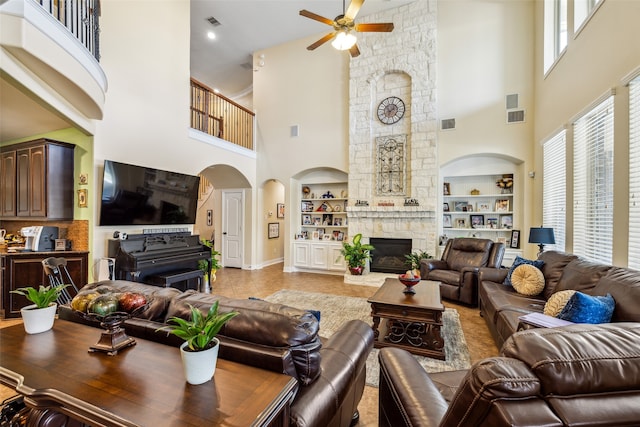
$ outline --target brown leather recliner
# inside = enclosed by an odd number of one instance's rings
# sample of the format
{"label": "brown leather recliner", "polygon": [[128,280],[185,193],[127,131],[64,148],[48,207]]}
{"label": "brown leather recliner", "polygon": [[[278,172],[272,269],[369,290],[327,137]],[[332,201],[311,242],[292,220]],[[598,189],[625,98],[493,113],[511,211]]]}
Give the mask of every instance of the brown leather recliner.
{"label": "brown leather recliner", "polygon": [[441,294],[443,298],[464,303],[473,306],[478,305],[478,271],[480,267],[493,268],[500,268],[505,250],[504,244],[494,242],[489,239],[467,238],[455,238],[448,240],[440,260],[430,259],[422,259],[421,264],[421,277],[425,280],[439,281]]}
{"label": "brown leather recliner", "polygon": [[[379,426],[442,426],[492,426],[638,426],[640,422],[640,323],[618,323],[598,325],[577,324],[560,328],[527,330],[514,334],[505,343],[499,356],[476,362],[468,372],[462,371],[427,374],[408,352],[393,347],[380,350]],[[463,380],[456,385],[446,383],[456,377]]]}

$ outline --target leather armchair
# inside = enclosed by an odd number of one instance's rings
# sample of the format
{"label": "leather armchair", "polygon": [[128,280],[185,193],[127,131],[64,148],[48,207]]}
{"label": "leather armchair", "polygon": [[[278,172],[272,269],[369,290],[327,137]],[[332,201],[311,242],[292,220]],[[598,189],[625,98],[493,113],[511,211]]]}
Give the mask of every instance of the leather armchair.
{"label": "leather armchair", "polygon": [[506,246],[501,243],[496,243],[489,239],[467,238],[454,238],[448,240],[440,260],[430,259],[422,259],[421,264],[421,278],[427,280],[439,281],[441,294],[443,298],[464,303],[473,306],[478,305],[478,272],[481,267],[500,269]]}
{"label": "leather armchair", "polygon": [[442,426],[492,426],[626,426],[637,425],[640,418],[640,323],[619,323],[599,325],[577,324],[562,328],[532,329],[516,333],[507,340],[501,351],[501,356],[486,359],[474,364],[470,370],[429,374],[423,370],[412,355],[402,349],[386,348],[380,350],[379,426]]}

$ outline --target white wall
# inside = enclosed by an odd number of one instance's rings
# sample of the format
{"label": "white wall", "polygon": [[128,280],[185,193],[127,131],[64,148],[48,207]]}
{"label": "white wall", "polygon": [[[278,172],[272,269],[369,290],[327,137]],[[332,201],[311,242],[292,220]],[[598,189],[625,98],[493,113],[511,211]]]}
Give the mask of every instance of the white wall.
{"label": "white wall", "polygon": [[[255,160],[240,153],[224,150],[189,137],[190,73],[189,66],[190,8],[188,0],[168,0],[157,2],[138,0],[102,2],[101,21],[101,64],[110,82],[106,99],[104,118],[97,126],[95,138],[95,177],[93,191],[100,195],[103,161],[107,159],[196,175],[212,164],[226,164],[232,166],[245,176],[253,187],[255,180]],[[106,254],[106,241],[116,229],[134,233],[142,230],[131,227],[98,227],[95,232],[94,257],[98,258]],[[249,257],[245,261],[249,264],[256,262]],[[93,220],[98,224],[98,209]],[[254,235],[249,227],[247,236]]]}
{"label": "white wall", "polygon": [[[547,75],[543,76],[543,18],[543,2],[536,2],[536,18],[535,107],[534,147],[535,151],[536,169],[540,172],[542,163],[542,142],[564,127],[569,126],[572,118],[584,111],[601,96],[614,90],[616,94],[614,100],[614,213],[613,264],[627,266],[628,229],[629,225],[628,210],[628,89],[622,82],[629,74],[640,69],[640,2],[633,0],[604,0],[592,18],[577,35],[572,34],[573,25],[569,25],[570,32],[567,49]],[[572,204],[573,178],[572,142],[568,139],[567,168],[567,250],[572,251]],[[542,221],[542,180],[536,179],[534,206],[536,221]]]}

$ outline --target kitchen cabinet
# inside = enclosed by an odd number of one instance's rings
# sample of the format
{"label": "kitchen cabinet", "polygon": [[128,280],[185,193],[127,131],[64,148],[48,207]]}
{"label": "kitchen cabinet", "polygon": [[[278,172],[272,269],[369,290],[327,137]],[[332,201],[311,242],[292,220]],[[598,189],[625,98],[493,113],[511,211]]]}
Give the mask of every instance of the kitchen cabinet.
{"label": "kitchen cabinet", "polygon": [[[88,282],[88,252],[80,251],[60,251],[56,252],[37,252],[5,253],[0,256],[0,265],[2,276],[2,306],[5,318],[20,317],[20,308],[32,304],[23,296],[9,292],[18,288],[30,286],[37,288],[41,285],[48,286],[49,282],[42,265],[42,260],[49,257],[61,257],[67,259],[67,269],[78,290]],[[70,290],[72,297],[74,292]]]}
{"label": "kitchen cabinet", "polygon": [[3,219],[73,220],[74,184],[74,145],[44,138],[33,141],[6,146],[1,148],[2,170],[0,170],[2,195],[0,214]]}

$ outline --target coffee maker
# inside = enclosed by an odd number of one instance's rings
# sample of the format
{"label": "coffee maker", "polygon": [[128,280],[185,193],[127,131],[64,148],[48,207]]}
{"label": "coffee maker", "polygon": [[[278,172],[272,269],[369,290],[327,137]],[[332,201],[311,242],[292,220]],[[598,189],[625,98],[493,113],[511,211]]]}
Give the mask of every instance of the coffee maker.
{"label": "coffee maker", "polygon": [[20,233],[25,239],[25,246],[24,251],[53,251],[55,248],[55,241],[58,237],[59,231],[58,227],[50,226],[30,226],[21,228]]}

